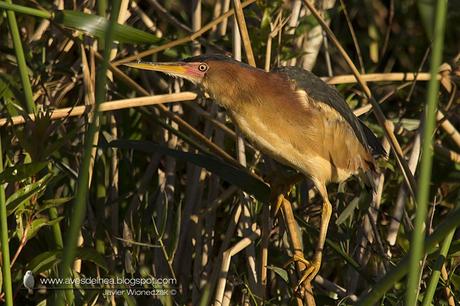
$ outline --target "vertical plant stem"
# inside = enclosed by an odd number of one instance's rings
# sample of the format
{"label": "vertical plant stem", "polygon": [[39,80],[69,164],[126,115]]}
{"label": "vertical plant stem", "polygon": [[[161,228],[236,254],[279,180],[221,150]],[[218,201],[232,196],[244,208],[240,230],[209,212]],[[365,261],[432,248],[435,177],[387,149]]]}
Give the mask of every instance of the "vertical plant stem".
{"label": "vertical plant stem", "polygon": [[[28,113],[36,113],[36,107],[33,101],[33,96],[29,78],[23,49],[18,27],[15,14],[12,10],[7,10],[7,16],[12,38],[15,51],[22,85],[24,94],[25,104],[25,108]],[[12,0],[7,0],[7,4],[12,4]]]}
{"label": "vertical plant stem", "polygon": [[254,56],[251,45],[251,40],[250,40],[246,24],[242,7],[241,2],[238,0],[233,0],[234,6],[235,14],[238,24],[244,47],[248,61],[248,62],[251,66],[256,67],[255,59]]}
{"label": "vertical plant stem", "polygon": [[[63,248],[63,242],[61,229],[59,223],[56,223],[51,226],[52,231],[55,244],[56,247],[59,248]],[[58,210],[54,207],[53,207],[49,209],[48,212],[51,221],[52,220],[56,219],[59,217]]]}
{"label": "vertical plant stem", "polygon": [[[193,32],[197,31],[201,28],[202,20],[201,16],[202,12],[201,7],[201,0],[194,0],[193,2],[192,23],[192,28]],[[201,52],[201,47],[199,42],[195,41],[192,42],[193,50],[193,55],[199,55]]]}
{"label": "vertical plant stem", "polygon": [[445,262],[455,231],[455,229],[453,229],[444,240],[441,246],[440,253],[433,269],[433,273],[429,282],[422,304],[422,306],[430,306],[438,283],[442,268]]}
{"label": "vertical plant stem", "polygon": [[[5,191],[3,185],[0,188],[0,232],[2,259],[2,275],[3,279],[2,281],[5,294],[5,298],[6,306],[13,306],[13,301],[12,284],[10,266],[10,257],[8,239],[8,232],[7,215],[6,206]],[[0,172],[4,171],[3,170],[3,156],[1,142],[1,137],[0,139]]]}
{"label": "vertical plant stem", "polygon": [[[80,169],[79,176],[74,204],[74,209],[71,220],[63,253],[63,258],[61,264],[60,272],[63,278],[71,277],[71,266],[75,256],[79,233],[85,215],[88,190],[90,160],[94,137],[98,129],[97,125],[99,114],[99,104],[105,100],[106,92],[106,72],[108,68],[108,61],[112,47],[113,33],[113,24],[117,19],[121,2],[117,0],[112,3],[111,21],[106,31],[104,39],[105,45],[103,59],[97,77],[95,96],[95,111],[93,120],[89,125],[85,138],[84,147],[84,154]],[[73,303],[73,295],[71,291],[67,289],[66,293],[68,305]],[[63,297],[61,294],[59,304],[64,305]]]}
{"label": "vertical plant stem", "polygon": [[[417,201],[418,205],[416,211],[415,228],[412,235],[412,242],[410,254],[410,266],[407,284],[406,306],[416,305],[418,293],[421,265],[421,261],[423,256],[425,233],[425,222],[427,211],[431,178],[433,153],[432,148],[432,136],[435,128],[436,110],[438,97],[439,83],[437,79],[433,77],[429,82],[427,96],[427,103],[425,111],[426,120],[423,135],[422,152],[421,167],[417,191]],[[432,76],[437,75],[439,67],[441,63],[443,46],[447,6],[447,0],[440,0],[437,3],[432,56],[430,72]]]}
{"label": "vertical plant stem", "polygon": [[107,0],[100,0],[96,1],[98,15],[105,17],[106,15],[107,10],[108,6]]}

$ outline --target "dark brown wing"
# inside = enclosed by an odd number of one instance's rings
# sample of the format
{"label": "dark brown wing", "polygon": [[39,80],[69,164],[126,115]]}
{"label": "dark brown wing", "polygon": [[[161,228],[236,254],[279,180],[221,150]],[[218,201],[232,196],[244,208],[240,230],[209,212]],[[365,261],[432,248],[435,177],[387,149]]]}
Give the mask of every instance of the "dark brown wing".
{"label": "dark brown wing", "polygon": [[336,110],[350,125],[361,144],[366,148],[370,150],[374,156],[384,156],[387,154],[378,140],[371,130],[362,122],[356,117],[346,102],[337,91],[312,73],[306,70],[296,67],[278,67],[273,69],[273,72],[280,73],[286,75],[290,80],[295,82],[296,87],[305,91],[313,99],[320,103],[324,103]]}

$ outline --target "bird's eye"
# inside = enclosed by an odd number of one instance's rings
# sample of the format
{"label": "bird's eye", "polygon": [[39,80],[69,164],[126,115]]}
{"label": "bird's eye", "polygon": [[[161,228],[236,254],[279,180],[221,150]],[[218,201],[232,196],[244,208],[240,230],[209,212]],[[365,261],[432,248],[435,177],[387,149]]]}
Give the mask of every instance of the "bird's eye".
{"label": "bird's eye", "polygon": [[198,70],[202,72],[206,72],[208,69],[208,65],[207,65],[203,63],[198,66]]}

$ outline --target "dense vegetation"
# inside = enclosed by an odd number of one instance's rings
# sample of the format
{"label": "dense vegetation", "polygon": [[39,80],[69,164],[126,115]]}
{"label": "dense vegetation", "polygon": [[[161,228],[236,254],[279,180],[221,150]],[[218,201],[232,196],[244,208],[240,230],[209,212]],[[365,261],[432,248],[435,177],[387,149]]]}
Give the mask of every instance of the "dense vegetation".
{"label": "dense vegetation", "polygon": [[[424,305],[455,305],[460,302],[459,240],[455,230],[460,224],[460,140],[459,83],[460,71],[460,4],[454,0],[389,0],[315,1],[319,16],[312,14],[303,1],[244,1],[238,33],[233,8],[240,0],[170,1],[147,0],[43,1],[0,1],[0,216],[1,246],[0,303],[20,305],[97,305],[114,304],[217,305],[314,305],[310,294],[300,298],[296,287],[303,264],[288,262],[295,255],[311,259],[315,249],[322,199],[306,178],[293,185],[275,217],[273,213],[276,198],[269,186],[274,180],[287,180],[296,172],[274,162],[241,138],[225,112],[190,83],[158,73],[137,70],[121,65],[130,61],[172,61],[198,54],[224,53],[266,69],[280,65],[296,65],[312,71],[337,88],[361,120],[368,125],[391,154],[380,162],[379,188],[374,199],[358,177],[328,188],[333,210],[322,267],[311,288],[317,305],[370,305],[376,301],[384,305],[415,304],[416,299]],[[154,279],[164,282],[136,286],[143,294],[131,294],[124,289],[131,285],[89,284],[44,285],[40,280],[57,278]],[[23,277],[29,269],[36,280],[32,293],[23,286]],[[418,258],[424,259],[420,275],[418,268]],[[154,95],[156,100],[134,98]]]}

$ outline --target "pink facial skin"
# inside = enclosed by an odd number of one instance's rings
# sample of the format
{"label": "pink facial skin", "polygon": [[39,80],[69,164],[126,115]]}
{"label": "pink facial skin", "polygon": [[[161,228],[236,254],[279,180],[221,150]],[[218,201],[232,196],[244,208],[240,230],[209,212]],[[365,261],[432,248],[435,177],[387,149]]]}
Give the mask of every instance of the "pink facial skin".
{"label": "pink facial skin", "polygon": [[185,73],[189,79],[193,82],[197,83],[201,82],[201,81],[205,75],[206,71],[203,72],[199,70],[199,66],[203,64],[201,63],[187,63],[186,66],[187,67]]}

